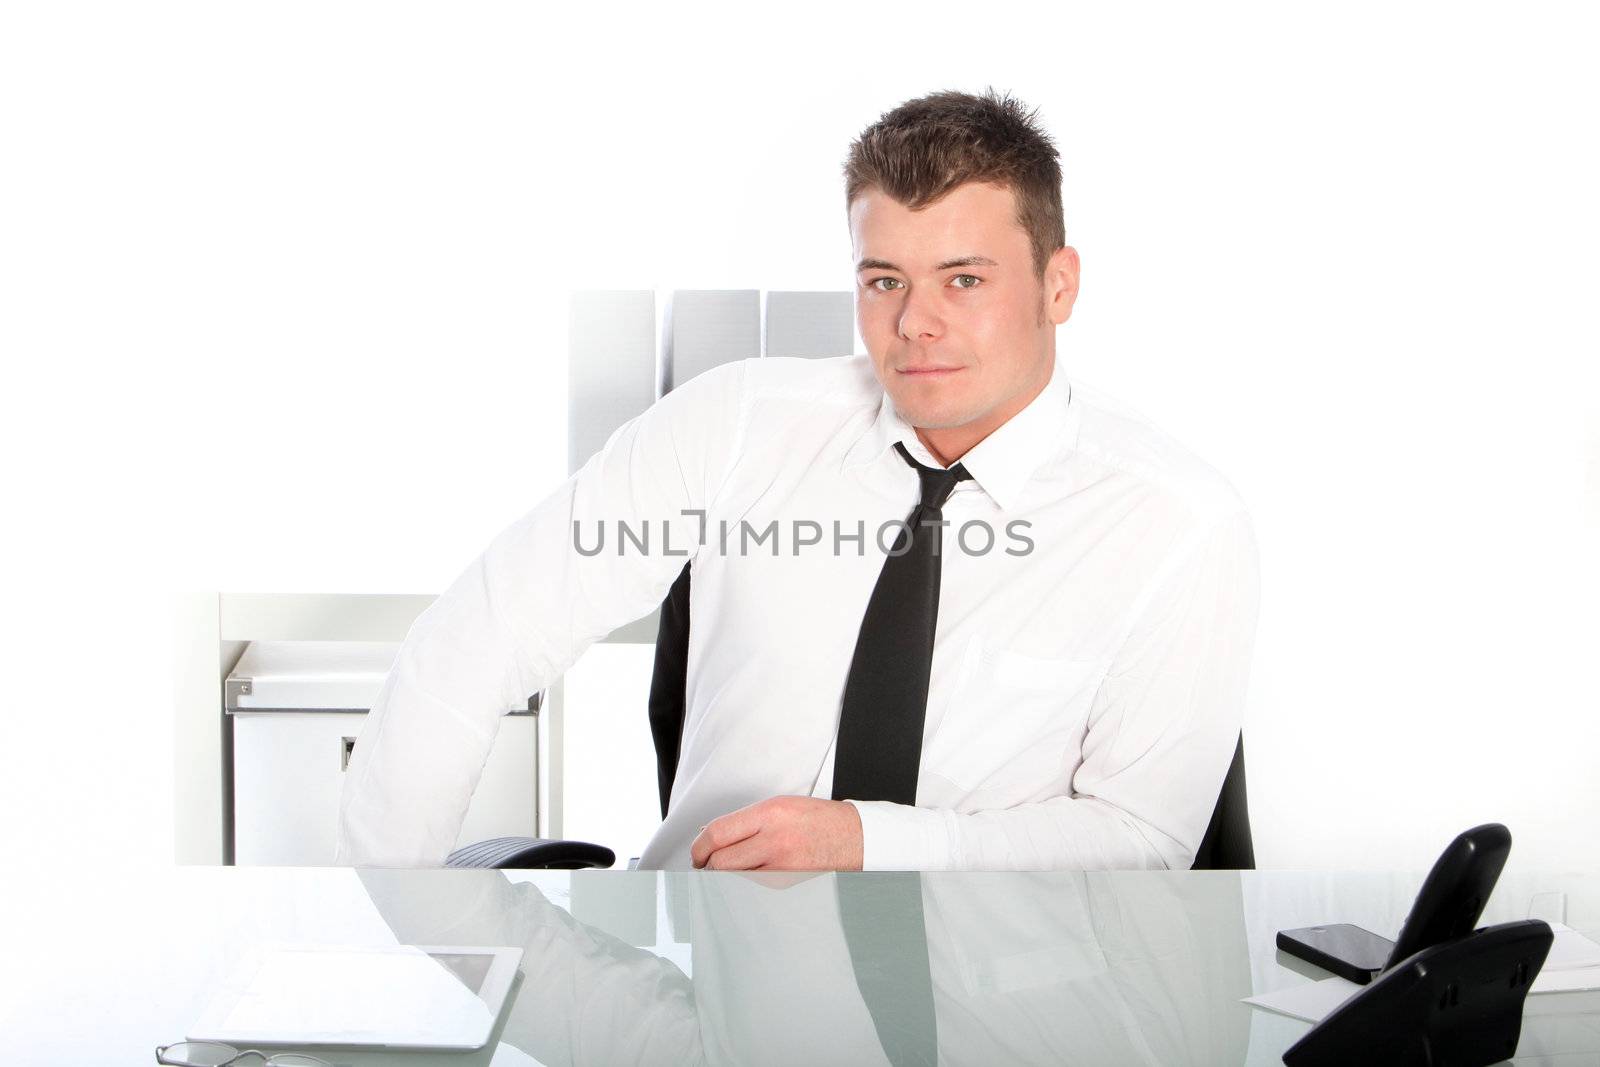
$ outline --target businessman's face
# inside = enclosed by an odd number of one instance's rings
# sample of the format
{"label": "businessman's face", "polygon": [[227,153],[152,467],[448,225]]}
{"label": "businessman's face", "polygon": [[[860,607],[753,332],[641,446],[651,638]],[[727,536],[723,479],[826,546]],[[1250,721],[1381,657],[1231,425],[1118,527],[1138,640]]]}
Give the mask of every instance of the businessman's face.
{"label": "businessman's face", "polygon": [[1068,318],[1077,292],[1078,256],[1070,247],[1060,249],[1049,259],[1042,284],[1035,272],[1028,235],[1017,222],[1011,189],[974,181],[958,187],[938,201],[914,212],[875,188],[862,193],[850,206],[849,219],[857,273],[856,320],[880,381],[901,416],[918,429],[924,443],[944,462],[950,463],[1027,405],[1047,383],[1054,363],[1054,327]]}

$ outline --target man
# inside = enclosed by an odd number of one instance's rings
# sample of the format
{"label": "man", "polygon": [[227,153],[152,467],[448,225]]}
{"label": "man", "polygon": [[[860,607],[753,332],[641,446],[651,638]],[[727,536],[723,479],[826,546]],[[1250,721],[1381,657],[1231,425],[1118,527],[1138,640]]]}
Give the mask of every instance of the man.
{"label": "man", "polygon": [[[1058,372],[1054,329],[1069,318],[1078,291],[1079,255],[1064,242],[1057,152],[1013,99],[942,91],[901,105],[858,137],[844,166],[859,328],[870,355],[814,360],[755,358],[717,367],[680,386],[621,429],[564,486],[499,536],[414,625],[354,750],[341,804],[338,861],[367,865],[438,865],[453,845],[501,715],[556,679],[590,643],[657,606],[690,555],[693,580],[681,750],[668,814],[641,858],[641,867],[852,869],[1189,867],[1239,736],[1258,595],[1255,544],[1248,514],[1226,480],[1138,417]],[[644,551],[620,534],[657,526]]]}

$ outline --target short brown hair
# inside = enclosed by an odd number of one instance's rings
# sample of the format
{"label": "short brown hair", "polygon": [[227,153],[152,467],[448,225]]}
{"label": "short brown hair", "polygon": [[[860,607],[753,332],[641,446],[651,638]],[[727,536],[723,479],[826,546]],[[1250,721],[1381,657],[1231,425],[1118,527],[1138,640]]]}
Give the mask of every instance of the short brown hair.
{"label": "short brown hair", "polygon": [[847,211],[859,195],[875,187],[913,211],[921,209],[966,182],[981,181],[1011,188],[1016,205],[1018,223],[1029,235],[1036,274],[1042,279],[1048,258],[1065,244],[1059,155],[1051,140],[1034,122],[1035,110],[1025,110],[1020,102],[989,87],[981,96],[949,89],[904,102],[881,117],[852,141],[844,168]]}

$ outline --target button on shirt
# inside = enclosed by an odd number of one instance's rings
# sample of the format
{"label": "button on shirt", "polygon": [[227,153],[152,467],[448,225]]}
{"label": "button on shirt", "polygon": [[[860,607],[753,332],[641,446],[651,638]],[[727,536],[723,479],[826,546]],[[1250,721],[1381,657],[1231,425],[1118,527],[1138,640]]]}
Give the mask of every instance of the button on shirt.
{"label": "button on shirt", "polygon": [[[859,355],[827,359],[759,358],[720,365],[685,383],[619,429],[577,473],[502,533],[413,624],[354,748],[341,800],[336,862],[372,866],[439,866],[454,844],[502,715],[556,680],[592,642],[655,609],[689,559],[693,561],[685,727],[668,814],[640,857],[642,868],[687,868],[692,839],[709,820],[775,795],[830,797],[840,702],[863,614],[897,529],[918,501],[919,477],[891,447],[900,441],[920,463],[940,468]],[[971,474],[945,503],[939,608],[916,805],[857,801],[865,869],[1028,869],[1187,868],[1204,833],[1240,731],[1259,597],[1254,529],[1239,497],[1224,478],[1134,412],[1066,377],[1058,362],[1044,391],[958,460]]]}

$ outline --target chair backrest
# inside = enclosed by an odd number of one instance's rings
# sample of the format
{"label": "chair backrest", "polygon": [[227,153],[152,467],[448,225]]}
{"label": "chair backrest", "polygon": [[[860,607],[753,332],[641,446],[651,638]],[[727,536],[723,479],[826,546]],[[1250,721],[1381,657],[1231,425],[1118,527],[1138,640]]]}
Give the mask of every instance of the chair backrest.
{"label": "chair backrest", "polygon": [[661,816],[666,817],[681,748],[681,740],[686,711],[687,654],[689,634],[689,618],[690,566],[686,563],[662,604],[648,704],[649,719],[656,753]]}
{"label": "chair backrest", "polygon": [[1192,866],[1196,870],[1252,870],[1256,867],[1248,813],[1243,746],[1241,733],[1207,829],[1197,850]]}

